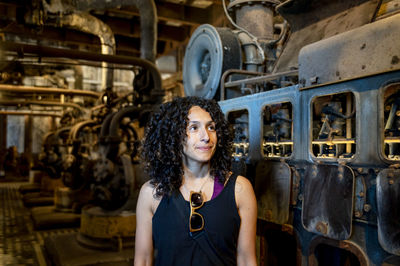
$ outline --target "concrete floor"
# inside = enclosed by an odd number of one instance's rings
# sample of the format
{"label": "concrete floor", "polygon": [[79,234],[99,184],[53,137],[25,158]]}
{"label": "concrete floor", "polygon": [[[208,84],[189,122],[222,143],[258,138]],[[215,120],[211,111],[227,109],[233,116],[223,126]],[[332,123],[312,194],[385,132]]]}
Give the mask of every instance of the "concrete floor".
{"label": "concrete floor", "polygon": [[18,266],[16,265],[31,266],[36,265],[43,266],[47,265],[45,256],[43,252],[44,239],[49,236],[56,235],[70,234],[78,231],[78,228],[66,229],[59,229],[35,231],[33,227],[30,210],[23,205],[22,200],[22,196],[18,190],[19,186],[27,183],[26,181],[12,182],[6,179],[0,179],[0,266]]}

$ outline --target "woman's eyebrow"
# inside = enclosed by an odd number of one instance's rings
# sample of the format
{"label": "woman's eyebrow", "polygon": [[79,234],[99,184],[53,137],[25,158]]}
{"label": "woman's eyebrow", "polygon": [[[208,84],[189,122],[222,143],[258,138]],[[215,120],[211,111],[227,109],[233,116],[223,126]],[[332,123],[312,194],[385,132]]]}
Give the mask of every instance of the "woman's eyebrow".
{"label": "woman's eyebrow", "polygon": [[[202,122],[195,120],[191,120],[190,122],[189,120],[189,124],[193,124],[194,123],[198,124]],[[216,123],[212,120],[208,121],[204,123],[207,124]]]}

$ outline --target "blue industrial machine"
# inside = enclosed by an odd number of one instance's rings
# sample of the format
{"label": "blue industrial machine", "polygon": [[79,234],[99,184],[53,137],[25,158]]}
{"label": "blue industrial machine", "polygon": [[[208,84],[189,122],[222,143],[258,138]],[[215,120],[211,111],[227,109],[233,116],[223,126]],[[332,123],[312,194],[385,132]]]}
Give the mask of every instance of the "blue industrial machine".
{"label": "blue industrial machine", "polygon": [[230,2],[226,10],[226,15],[236,18],[235,30],[202,25],[194,33],[187,47],[183,77],[186,94],[218,99],[235,133],[233,165],[253,182],[258,202],[258,239],[260,265],[400,265],[400,44],[400,15],[390,11],[395,1],[320,1],[291,0],[281,3],[274,1],[235,1]]}

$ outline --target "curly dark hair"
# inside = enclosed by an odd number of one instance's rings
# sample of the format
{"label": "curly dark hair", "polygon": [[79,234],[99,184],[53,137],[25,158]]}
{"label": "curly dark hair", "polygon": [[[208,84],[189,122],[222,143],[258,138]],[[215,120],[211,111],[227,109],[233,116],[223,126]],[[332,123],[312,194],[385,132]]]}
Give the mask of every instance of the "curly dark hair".
{"label": "curly dark hair", "polygon": [[216,101],[192,96],[177,98],[170,102],[162,104],[152,115],[145,131],[145,138],[142,145],[142,150],[141,154],[145,164],[145,168],[151,179],[150,183],[155,187],[156,191],[155,196],[158,197],[168,194],[179,189],[182,183],[183,173],[183,144],[187,137],[186,132],[188,121],[188,114],[191,107],[198,106],[207,111],[210,115],[216,126],[217,141],[215,152],[210,162],[210,175],[217,179],[221,183],[225,182],[226,178],[231,166],[232,144],[232,136],[230,128],[221,109]]}

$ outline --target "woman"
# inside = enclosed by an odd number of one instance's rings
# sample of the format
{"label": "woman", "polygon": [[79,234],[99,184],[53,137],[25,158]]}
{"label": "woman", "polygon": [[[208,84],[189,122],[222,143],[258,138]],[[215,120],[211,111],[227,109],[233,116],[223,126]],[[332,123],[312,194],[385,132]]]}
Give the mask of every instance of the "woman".
{"label": "woman", "polygon": [[215,101],[194,97],[185,97],[163,104],[152,117],[147,128],[142,154],[151,180],[143,185],[140,192],[136,211],[137,219],[135,251],[135,266],[152,265],[155,257],[155,265],[175,265],[180,266],[199,265],[203,266],[214,265],[256,265],[255,245],[256,229],[256,200],[252,186],[246,178],[232,174],[229,170],[231,159],[231,135],[223,113]]}

